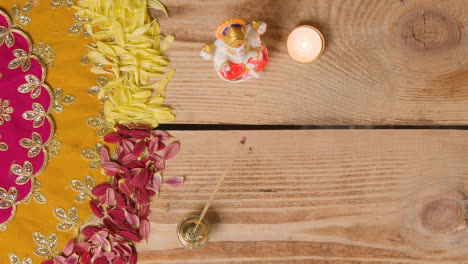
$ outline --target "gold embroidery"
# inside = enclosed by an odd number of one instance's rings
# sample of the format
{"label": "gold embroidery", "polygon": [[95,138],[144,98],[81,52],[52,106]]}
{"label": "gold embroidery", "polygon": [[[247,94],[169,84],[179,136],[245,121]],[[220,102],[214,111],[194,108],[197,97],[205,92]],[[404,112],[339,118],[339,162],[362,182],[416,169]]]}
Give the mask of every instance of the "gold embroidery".
{"label": "gold embroidery", "polygon": [[1,125],[6,121],[10,121],[11,119],[11,118],[10,114],[14,111],[12,107],[9,106],[9,100],[4,100],[0,99],[0,125]]}
{"label": "gold embroidery", "polygon": [[63,208],[56,208],[53,210],[54,216],[60,221],[55,228],[61,232],[66,232],[72,229],[74,230],[74,236],[77,236],[79,232],[82,223],[77,220],[79,220],[79,216],[77,208],[73,206],[68,210],[68,214]]}
{"label": "gold embroidery", "polygon": [[43,148],[42,139],[39,133],[33,131],[31,139],[27,138],[22,138],[19,142],[22,147],[27,148],[29,149],[27,155],[31,158],[37,156]]}
{"label": "gold embroidery", "polygon": [[40,191],[40,186],[41,186],[40,182],[36,180],[37,181],[33,181],[33,194],[32,196],[34,200],[35,201],[40,204],[45,204],[47,201],[45,195],[41,192]]}
{"label": "gold embroidery", "polygon": [[58,239],[57,234],[53,233],[49,234],[46,238],[42,233],[38,232],[34,232],[33,235],[33,240],[36,244],[38,247],[34,250],[34,254],[41,257],[49,258],[53,258],[56,254],[60,252],[60,251],[55,249],[57,245],[57,241]]}
{"label": "gold embroidery", "polygon": [[26,256],[22,261],[14,252],[10,252],[9,255],[9,260],[10,264],[32,264],[32,259],[28,256]]}
{"label": "gold embroidery", "polygon": [[73,18],[75,21],[75,23],[71,25],[68,29],[68,33],[73,36],[79,35],[81,33],[83,34],[84,38],[88,38],[90,35],[90,34],[84,25],[85,23],[89,22],[89,18],[85,17],[81,17],[76,13],[73,14]]}
{"label": "gold embroidery", "polygon": [[23,72],[27,72],[30,68],[31,66],[31,62],[30,55],[25,51],[21,49],[15,49],[13,52],[13,54],[16,58],[9,62],[8,67],[10,69],[15,69],[21,66],[21,68]]}
{"label": "gold embroidery", "polygon": [[28,161],[25,161],[22,168],[19,164],[14,164],[10,167],[10,171],[17,176],[15,183],[19,185],[22,185],[28,182],[33,177],[32,172],[33,174],[33,168],[32,164]]}
{"label": "gold embroidery", "polygon": [[54,157],[58,156],[59,152],[59,150],[61,147],[61,143],[58,139],[56,135],[55,134],[53,138],[47,146],[48,154],[49,152],[49,157]]}
{"label": "gold embroidery", "polygon": [[22,114],[22,117],[27,120],[33,120],[33,127],[36,128],[40,127],[42,126],[44,122],[46,117],[46,113],[41,104],[37,103],[33,103],[32,106],[33,111],[27,111]]}
{"label": "gold embroidery", "polygon": [[100,111],[98,116],[89,118],[86,122],[89,127],[95,129],[96,129],[96,133],[99,137],[103,137],[104,136],[110,131],[112,127],[110,123],[108,123],[105,117],[104,111]]}
{"label": "gold embroidery", "polygon": [[58,8],[62,6],[65,3],[68,8],[71,8],[74,3],[74,0],[52,0],[50,4],[50,6],[54,8]]}
{"label": "gold embroidery", "polygon": [[15,203],[17,198],[17,189],[14,187],[10,187],[8,191],[8,193],[4,188],[0,187],[0,209],[6,209],[11,207],[14,206]]}
{"label": "gold embroidery", "polygon": [[[97,83],[99,84],[89,87],[87,91],[88,95],[93,96],[98,96],[98,95],[102,88],[108,84],[110,80],[105,76],[98,76],[97,79]],[[107,95],[105,98],[101,98],[100,102],[103,103],[106,99],[107,101]]]}
{"label": "gold embroidery", "polygon": [[18,23],[22,25],[25,25],[30,23],[31,22],[31,18],[25,15],[25,14],[30,12],[34,6],[34,2],[32,0],[28,0],[22,7],[18,4],[13,4],[11,10],[13,17],[14,20]]}
{"label": "gold embroidery", "polygon": [[94,197],[92,193],[92,191],[95,186],[95,182],[92,176],[88,175],[86,175],[83,182],[79,180],[75,179],[74,179],[70,181],[70,185],[73,191],[78,192],[78,193],[75,198],[75,201],[80,202],[87,201],[85,200],[90,200]]}
{"label": "gold embroidery", "polygon": [[55,112],[61,113],[63,110],[63,104],[69,104],[73,103],[75,99],[74,98],[72,95],[63,95],[63,91],[61,88],[57,88],[53,90],[53,95],[52,108],[53,108]]}
{"label": "gold embroidery", "polygon": [[[0,142],[0,151],[7,151],[8,149],[8,145],[4,142]],[[1,134],[0,137],[1,139]]]}
{"label": "gold embroidery", "polygon": [[6,43],[7,47],[11,48],[14,44],[15,38],[14,40],[14,36],[12,33],[10,29],[4,26],[0,26],[0,46]]}
{"label": "gold embroidery", "polygon": [[[58,152],[58,144],[54,143],[54,135],[55,125],[49,113],[53,108],[45,109],[38,103],[32,105],[32,111],[26,111],[21,114],[24,119],[33,121],[33,128],[41,127],[46,118],[50,124],[50,132],[47,142],[44,142],[43,146],[44,160],[39,169],[34,174],[32,164],[26,160],[22,166],[19,164],[14,164],[10,167],[10,171],[16,178],[16,184],[21,185],[26,184],[30,179],[32,187],[26,197],[20,201],[15,201],[12,207],[12,211],[8,219],[4,222],[0,224],[0,231],[5,231],[9,222],[13,220],[16,213],[17,204],[28,203],[33,199],[40,204],[47,201],[40,191],[40,184],[36,182],[35,177],[43,172],[48,161],[49,152],[53,155]],[[23,32],[19,24],[14,24],[8,15],[0,9],[0,18],[4,18],[7,24],[4,26],[0,26],[0,45],[6,44],[9,48],[13,47],[15,40],[14,35],[19,35],[27,41],[27,46],[13,51],[15,58],[9,64],[10,69],[15,69],[21,67],[23,71],[27,71],[31,66],[32,60],[40,60],[35,54],[31,55],[26,51],[33,52],[33,44],[27,34]],[[45,63],[41,63],[42,75],[37,77],[31,85],[33,86],[39,82],[51,98],[51,106],[54,104],[53,100],[57,98],[60,104],[69,102],[74,100],[72,96],[61,96],[62,91],[57,91],[55,97],[51,90],[44,82],[47,72]],[[4,142],[0,142],[0,151],[5,150],[8,146]],[[31,87],[31,96],[39,96],[39,93],[34,91],[34,87]],[[44,58],[48,59],[52,58],[49,52]],[[0,117],[4,123],[4,117],[0,114]],[[0,103],[0,109],[2,109],[2,103]]]}
{"label": "gold embroidery", "polygon": [[94,150],[90,148],[86,148],[81,151],[81,157],[86,160],[90,162],[88,168],[92,170],[99,168],[101,166],[101,162],[100,158],[99,151],[102,146],[102,144],[98,143],[95,144],[95,148]]}
{"label": "gold embroidery", "polygon": [[88,66],[92,64],[92,63],[87,54],[83,55],[80,59],[80,64],[83,65]]}
{"label": "gold embroidery", "polygon": [[45,44],[43,42],[39,42],[39,43],[33,45],[32,52],[31,51],[32,54],[37,56],[41,63],[47,67],[50,70],[53,66],[53,61],[54,61],[56,57],[53,51],[53,49],[51,45]]}
{"label": "gold embroidery", "polygon": [[29,74],[25,76],[25,79],[27,83],[20,85],[17,90],[21,93],[31,93],[31,97],[32,99],[36,99],[41,93],[41,86],[46,85],[35,76]]}

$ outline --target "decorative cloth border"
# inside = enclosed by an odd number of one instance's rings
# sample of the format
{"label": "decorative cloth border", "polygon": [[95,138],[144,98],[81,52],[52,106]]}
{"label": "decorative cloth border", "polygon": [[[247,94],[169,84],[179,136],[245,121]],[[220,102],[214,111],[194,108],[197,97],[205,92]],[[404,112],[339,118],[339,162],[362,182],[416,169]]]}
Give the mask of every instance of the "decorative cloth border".
{"label": "decorative cloth border", "polygon": [[6,229],[7,224],[12,220],[15,214],[17,205],[29,201],[37,184],[34,178],[43,171],[48,161],[48,148],[54,137],[54,123],[50,115],[54,98],[53,91],[44,83],[47,72],[36,55],[31,55],[33,49],[31,40],[24,32],[14,25],[8,15],[0,10],[0,122],[0,135],[1,139],[0,156],[1,163],[0,170],[0,229]]}

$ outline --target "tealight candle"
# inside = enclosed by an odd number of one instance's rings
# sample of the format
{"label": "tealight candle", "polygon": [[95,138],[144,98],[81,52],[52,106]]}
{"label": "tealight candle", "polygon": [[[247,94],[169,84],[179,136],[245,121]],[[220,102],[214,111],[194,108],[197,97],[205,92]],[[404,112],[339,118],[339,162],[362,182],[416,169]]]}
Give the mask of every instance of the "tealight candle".
{"label": "tealight candle", "polygon": [[316,28],[307,25],[303,25],[296,28],[289,34],[287,41],[287,47],[288,53],[292,59],[298,62],[303,63],[310,63],[316,60],[320,56],[324,49],[325,44],[323,36]]}

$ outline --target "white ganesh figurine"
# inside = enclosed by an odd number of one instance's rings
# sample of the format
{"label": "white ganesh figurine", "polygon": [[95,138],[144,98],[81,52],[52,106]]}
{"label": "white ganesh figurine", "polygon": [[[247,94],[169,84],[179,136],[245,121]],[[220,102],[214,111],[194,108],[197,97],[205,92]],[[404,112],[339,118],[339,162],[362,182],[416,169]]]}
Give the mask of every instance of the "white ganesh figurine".
{"label": "white ganesh figurine", "polygon": [[200,54],[204,59],[209,60],[213,59],[215,69],[221,78],[229,82],[240,82],[245,81],[253,77],[259,78],[259,72],[265,67],[268,62],[268,53],[265,45],[259,37],[265,33],[267,26],[265,22],[253,21],[247,25],[245,21],[238,18],[227,20],[219,25],[217,29],[217,40],[211,44],[205,44]]}

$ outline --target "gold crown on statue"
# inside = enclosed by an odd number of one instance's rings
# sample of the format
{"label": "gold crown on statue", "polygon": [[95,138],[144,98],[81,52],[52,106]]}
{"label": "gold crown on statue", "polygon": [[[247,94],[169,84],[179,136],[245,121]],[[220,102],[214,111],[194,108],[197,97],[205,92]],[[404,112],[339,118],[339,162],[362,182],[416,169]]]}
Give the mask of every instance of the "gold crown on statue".
{"label": "gold crown on statue", "polygon": [[245,41],[245,28],[246,24],[245,20],[239,18],[230,19],[225,21],[218,26],[216,33],[218,39],[222,39],[227,44],[232,47],[240,47]]}

